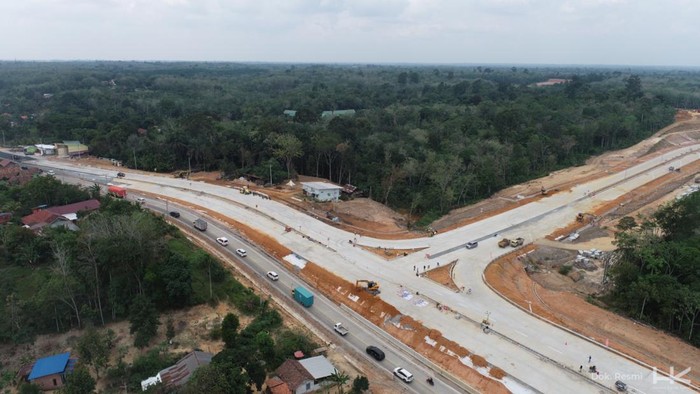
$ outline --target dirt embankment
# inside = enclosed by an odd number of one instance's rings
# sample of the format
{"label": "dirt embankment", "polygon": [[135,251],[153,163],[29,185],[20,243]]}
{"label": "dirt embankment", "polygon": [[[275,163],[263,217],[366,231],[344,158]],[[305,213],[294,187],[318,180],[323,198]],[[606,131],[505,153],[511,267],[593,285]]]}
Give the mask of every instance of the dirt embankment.
{"label": "dirt embankment", "polygon": [[565,291],[554,291],[544,288],[529,277],[524,268],[528,258],[523,250],[502,257],[490,264],[485,271],[486,281],[512,302],[527,310],[531,307],[534,314],[542,318],[570,329],[603,345],[607,345],[616,350],[668,372],[669,366],[674,366],[676,372],[691,366],[691,371],[687,377],[696,383],[700,377],[700,350],[691,346],[676,338],[653,328],[637,323],[591,304],[580,297]]}
{"label": "dirt embankment", "polygon": [[[490,372],[492,377],[485,376],[463,364],[458,358],[468,356],[475,366],[487,366],[485,358],[472,353],[458,344],[443,337],[439,331],[426,328],[423,324],[407,316],[401,315],[397,309],[378,298],[362,291],[355,290],[351,283],[327,271],[312,263],[307,263],[306,267],[299,273],[313,287],[328,297],[352,309],[382,329],[439,365],[446,370],[482,392],[495,393],[507,393],[508,391],[503,384],[496,380],[504,375],[503,371],[497,368],[492,368]],[[433,345],[428,344],[426,337],[430,338]],[[352,301],[349,296],[357,297],[357,301]]]}

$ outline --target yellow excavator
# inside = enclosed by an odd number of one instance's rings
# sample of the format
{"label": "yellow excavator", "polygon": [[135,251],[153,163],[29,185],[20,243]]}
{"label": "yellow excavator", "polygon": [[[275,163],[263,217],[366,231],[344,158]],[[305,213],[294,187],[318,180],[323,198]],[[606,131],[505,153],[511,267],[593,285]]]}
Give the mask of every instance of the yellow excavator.
{"label": "yellow excavator", "polygon": [[357,289],[361,289],[373,295],[377,295],[381,293],[379,289],[380,286],[377,282],[369,280],[357,280],[356,283],[356,287]]}

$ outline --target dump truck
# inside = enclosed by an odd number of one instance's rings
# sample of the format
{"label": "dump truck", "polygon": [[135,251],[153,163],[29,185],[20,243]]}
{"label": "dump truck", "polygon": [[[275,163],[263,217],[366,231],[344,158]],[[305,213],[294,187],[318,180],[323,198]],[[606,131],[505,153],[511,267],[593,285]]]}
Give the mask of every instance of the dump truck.
{"label": "dump truck", "polygon": [[205,221],[200,218],[201,219],[197,219],[193,222],[193,226],[197,229],[201,231],[206,231],[208,225],[206,221]]}
{"label": "dump truck", "polygon": [[363,290],[373,295],[376,295],[382,293],[379,289],[379,285],[377,282],[369,280],[357,280],[356,283],[356,288],[359,289]]}
{"label": "dump truck", "polygon": [[292,295],[294,299],[302,305],[307,308],[312,306],[314,301],[314,297],[312,293],[302,286],[298,286],[292,290]]}
{"label": "dump truck", "polygon": [[125,187],[114,185],[109,185],[108,188],[108,194],[118,198],[126,198],[127,194],[127,191]]}
{"label": "dump truck", "polygon": [[498,245],[500,248],[504,248],[510,245],[512,241],[506,238],[502,238],[498,243]]}
{"label": "dump truck", "polygon": [[336,323],[334,326],[334,330],[339,334],[342,336],[346,336],[349,332],[349,330],[345,328],[342,324],[343,323]]}
{"label": "dump truck", "polygon": [[519,237],[512,240],[510,240],[510,246],[516,248],[514,247],[518,247],[524,244],[524,238],[520,237]]}

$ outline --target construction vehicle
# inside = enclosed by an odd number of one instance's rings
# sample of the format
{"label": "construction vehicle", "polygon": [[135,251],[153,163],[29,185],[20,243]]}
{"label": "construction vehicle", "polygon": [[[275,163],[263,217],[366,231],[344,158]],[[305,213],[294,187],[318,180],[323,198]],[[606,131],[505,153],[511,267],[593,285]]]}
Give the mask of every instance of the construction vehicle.
{"label": "construction vehicle", "polygon": [[501,248],[504,248],[510,245],[511,244],[511,240],[507,239],[508,238],[504,238],[498,242],[498,246]]}
{"label": "construction vehicle", "polygon": [[520,237],[519,237],[512,240],[510,240],[510,246],[515,248],[524,244],[524,238]]}
{"label": "construction vehicle", "polygon": [[240,193],[246,195],[252,194],[248,186],[245,185],[240,188]]}
{"label": "construction vehicle", "polygon": [[545,196],[549,193],[548,192],[544,187],[543,185],[541,188],[541,195]]}
{"label": "construction vehicle", "polygon": [[376,295],[382,293],[379,289],[380,286],[377,282],[369,280],[357,280],[356,283],[356,287],[357,289],[361,289],[373,295]]}
{"label": "construction vehicle", "polygon": [[595,219],[595,215],[588,213],[578,213],[576,217],[576,221],[580,223],[583,223],[587,221],[587,219],[590,220]]}
{"label": "construction vehicle", "polygon": [[114,185],[108,185],[108,194],[118,198],[126,198],[127,194],[127,191],[125,187]]}

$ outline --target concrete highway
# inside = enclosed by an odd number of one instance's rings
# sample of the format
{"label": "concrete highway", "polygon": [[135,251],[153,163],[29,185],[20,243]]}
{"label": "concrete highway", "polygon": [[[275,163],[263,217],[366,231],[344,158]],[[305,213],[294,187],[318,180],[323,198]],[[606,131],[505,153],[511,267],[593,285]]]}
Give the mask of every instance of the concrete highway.
{"label": "concrete highway", "polygon": [[[665,379],[650,370],[585,339],[546,323],[513,306],[491,291],[483,282],[481,276],[486,264],[504,251],[495,245],[500,236],[523,236],[528,241],[545,236],[564,224],[572,221],[577,212],[586,212],[668,172],[668,165],[680,166],[699,159],[698,145],[692,145],[660,156],[630,168],[624,172],[598,179],[504,213],[431,238],[390,241],[357,236],[316,220],[277,202],[239,193],[232,189],[198,182],[127,172],[126,179],[121,180],[128,188],[191,202],[229,216],[271,236],[296,253],[351,281],[358,279],[377,279],[382,286],[381,298],[396,307],[402,313],[422,322],[504,370],[515,379],[503,382],[512,392],[590,392],[613,391],[615,380],[623,380],[635,392],[692,392],[688,388]],[[471,295],[456,293],[425,279],[416,277],[413,268],[449,262],[458,259],[455,275],[456,283],[474,289]],[[361,245],[403,249],[425,247],[424,251],[389,261],[349,244],[349,239],[356,239]],[[433,307],[419,307],[400,295],[401,288],[420,292],[428,301],[432,300],[448,306],[467,318],[460,320]],[[101,176],[112,176],[117,172],[60,162],[42,161],[38,164],[84,173],[86,179],[97,179]],[[498,334],[484,334],[476,322],[488,317]],[[601,374],[579,373],[579,365],[587,369],[589,356]],[[479,248],[469,250],[460,246],[471,240],[480,240]],[[283,231],[285,225],[296,230],[288,233]],[[675,366],[677,372],[686,366]]]}

